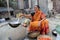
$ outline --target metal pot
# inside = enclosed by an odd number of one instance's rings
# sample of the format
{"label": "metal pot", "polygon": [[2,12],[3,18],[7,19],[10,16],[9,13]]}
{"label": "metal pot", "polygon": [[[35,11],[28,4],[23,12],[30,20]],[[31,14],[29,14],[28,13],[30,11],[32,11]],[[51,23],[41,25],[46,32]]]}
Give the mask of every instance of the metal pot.
{"label": "metal pot", "polygon": [[55,28],[52,32],[53,35],[56,36],[57,36],[57,33]]}
{"label": "metal pot", "polygon": [[18,21],[13,21],[8,23],[10,24],[9,25],[14,28],[18,27],[21,23]]}

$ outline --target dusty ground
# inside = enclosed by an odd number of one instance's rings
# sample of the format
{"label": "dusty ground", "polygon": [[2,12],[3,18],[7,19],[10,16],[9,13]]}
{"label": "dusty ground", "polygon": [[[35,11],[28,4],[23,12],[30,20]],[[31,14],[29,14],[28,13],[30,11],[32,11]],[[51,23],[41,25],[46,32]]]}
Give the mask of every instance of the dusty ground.
{"label": "dusty ground", "polygon": [[48,18],[49,23],[50,31],[49,35],[51,36],[53,40],[56,40],[56,37],[52,35],[52,30],[54,30],[58,24],[59,26],[60,24],[60,14],[57,14],[55,17],[54,19],[54,17]]}
{"label": "dusty ground", "polygon": [[[55,29],[56,25],[59,24],[60,24],[60,17],[59,19],[58,15],[54,18],[55,17],[47,18],[49,22],[50,31],[49,36],[51,36],[53,40],[56,40],[56,37],[52,35],[51,31],[54,29]],[[21,20],[22,23],[23,20],[25,19]],[[35,39],[31,39],[29,40],[33,40]],[[8,27],[4,28],[7,29],[7,28]],[[27,38],[26,40],[28,40]],[[3,30],[3,29],[2,28],[2,30]]]}

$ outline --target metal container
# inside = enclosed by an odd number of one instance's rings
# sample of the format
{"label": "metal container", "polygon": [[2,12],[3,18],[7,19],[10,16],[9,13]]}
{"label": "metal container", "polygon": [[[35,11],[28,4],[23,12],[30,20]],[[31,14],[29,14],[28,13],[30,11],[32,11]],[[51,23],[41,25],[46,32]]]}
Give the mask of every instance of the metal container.
{"label": "metal container", "polygon": [[19,26],[21,23],[19,21],[19,19],[15,21],[14,20],[8,23],[11,27],[15,28]]}
{"label": "metal container", "polygon": [[12,22],[8,24],[10,25],[10,26],[14,28],[18,27],[21,23],[17,22]]}

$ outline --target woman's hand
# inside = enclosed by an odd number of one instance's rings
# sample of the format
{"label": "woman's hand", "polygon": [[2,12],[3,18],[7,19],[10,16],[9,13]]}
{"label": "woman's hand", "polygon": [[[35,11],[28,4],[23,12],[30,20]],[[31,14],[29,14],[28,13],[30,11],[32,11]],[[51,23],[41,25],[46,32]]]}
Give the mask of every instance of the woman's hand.
{"label": "woman's hand", "polygon": [[40,22],[39,20],[38,25],[40,28],[41,21]]}
{"label": "woman's hand", "polygon": [[38,26],[40,26],[41,22],[45,20],[47,18],[42,19],[42,20],[38,22]]}
{"label": "woman's hand", "polygon": [[20,18],[22,16],[24,16],[24,14],[20,14]]}
{"label": "woman's hand", "polygon": [[27,24],[25,23],[22,24],[23,27],[27,27]]}

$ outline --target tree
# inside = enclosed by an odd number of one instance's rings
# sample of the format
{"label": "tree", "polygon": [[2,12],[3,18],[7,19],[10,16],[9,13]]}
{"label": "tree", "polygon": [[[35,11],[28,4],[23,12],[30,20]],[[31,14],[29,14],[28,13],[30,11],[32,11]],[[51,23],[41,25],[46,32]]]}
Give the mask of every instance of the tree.
{"label": "tree", "polygon": [[7,4],[6,0],[0,0],[0,7],[6,7],[7,5]]}

